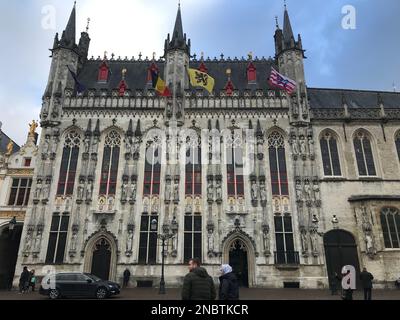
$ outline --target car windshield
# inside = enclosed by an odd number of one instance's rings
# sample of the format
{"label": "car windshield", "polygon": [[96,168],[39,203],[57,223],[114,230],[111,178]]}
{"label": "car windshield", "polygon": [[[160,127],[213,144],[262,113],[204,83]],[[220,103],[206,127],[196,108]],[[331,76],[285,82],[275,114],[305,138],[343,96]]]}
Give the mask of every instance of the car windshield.
{"label": "car windshield", "polygon": [[86,274],[87,276],[97,282],[100,281],[101,281],[103,280],[98,277],[94,275],[90,274]]}

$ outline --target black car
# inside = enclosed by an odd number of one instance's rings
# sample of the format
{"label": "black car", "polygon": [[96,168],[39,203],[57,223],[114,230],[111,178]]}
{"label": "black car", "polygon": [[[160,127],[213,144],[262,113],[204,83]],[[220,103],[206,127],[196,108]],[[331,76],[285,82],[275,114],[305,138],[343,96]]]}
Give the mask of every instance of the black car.
{"label": "black car", "polygon": [[86,273],[56,273],[58,274],[49,275],[44,278],[40,287],[39,293],[48,296],[52,299],[56,299],[64,297],[85,297],[103,299],[120,293],[120,286],[116,283],[103,280],[94,275]]}

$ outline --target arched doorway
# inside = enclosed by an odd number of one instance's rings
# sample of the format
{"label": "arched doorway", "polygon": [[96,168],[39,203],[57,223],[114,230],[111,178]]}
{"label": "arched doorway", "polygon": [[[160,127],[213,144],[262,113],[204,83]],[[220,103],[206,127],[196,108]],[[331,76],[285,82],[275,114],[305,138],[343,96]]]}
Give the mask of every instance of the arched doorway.
{"label": "arched doorway", "polygon": [[243,287],[249,287],[248,270],[248,261],[247,250],[246,246],[243,241],[239,240],[235,240],[232,244],[229,251],[229,263],[232,267],[233,271],[235,274],[239,282],[239,285]]}
{"label": "arched doorway", "polygon": [[117,281],[116,275],[117,253],[117,245],[116,240],[112,234],[107,231],[102,231],[91,236],[87,241],[85,247],[85,255],[84,272],[90,273],[95,275],[99,277],[104,280],[108,280]]}
{"label": "arched doorway", "polygon": [[223,254],[222,259],[223,264],[229,263],[233,268],[233,270],[238,276],[242,286],[250,287],[255,287],[256,285],[255,269],[256,265],[256,247],[255,243],[249,235],[241,230],[235,230],[228,234],[222,242],[222,250]]}
{"label": "arched doorway", "polygon": [[360,269],[359,267],[359,263],[357,247],[354,237],[350,232],[343,230],[334,230],[327,232],[324,236],[324,242],[326,261],[329,283],[330,287],[335,280],[335,272],[339,275],[341,274],[341,270],[344,265],[350,265],[354,266],[356,270],[356,274],[357,288],[359,288],[358,282]]}
{"label": "arched doorway", "polygon": [[19,247],[22,233],[23,225],[19,224],[15,225],[13,231],[9,230],[8,223],[7,225],[0,227],[0,290],[9,289],[11,288],[13,279],[14,277],[16,264],[18,256]]}
{"label": "arched doorway", "polygon": [[110,274],[111,252],[111,247],[107,240],[102,238],[97,241],[94,247],[93,253],[91,270],[91,274],[95,275],[104,280],[109,280]]}

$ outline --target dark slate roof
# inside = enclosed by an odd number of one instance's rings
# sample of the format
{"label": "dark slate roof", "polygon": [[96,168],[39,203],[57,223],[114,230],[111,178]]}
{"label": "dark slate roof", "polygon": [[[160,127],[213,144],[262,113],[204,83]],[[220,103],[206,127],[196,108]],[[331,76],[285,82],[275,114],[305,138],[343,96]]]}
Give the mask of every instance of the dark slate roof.
{"label": "dark slate roof", "polygon": [[385,108],[400,108],[400,93],[394,92],[384,92],[374,91],[358,90],[334,89],[308,88],[308,93],[310,104],[312,109],[331,108],[343,108],[343,101],[345,101],[349,109],[370,108],[379,108],[380,104],[379,101],[381,100]]}
{"label": "dark slate roof", "polygon": [[[109,91],[117,89],[122,78],[122,71],[125,67],[127,71],[125,78],[128,88],[132,90],[146,90],[148,70],[152,62],[151,61],[115,60],[107,60],[111,73],[108,83],[98,83],[98,76],[99,68],[102,63],[101,60],[88,60],[78,75],[79,81],[86,86],[88,90],[94,89],[98,91],[104,89]],[[247,60],[226,60],[218,60],[208,60],[204,61],[205,65],[208,70],[209,75],[215,79],[215,87],[214,89],[216,93],[224,89],[228,80],[226,73],[227,68],[231,68],[231,78],[234,88],[241,91],[247,89],[259,89],[268,90],[267,78],[270,75],[271,67],[275,62],[271,59],[256,59],[253,63],[257,71],[257,84],[249,86],[247,79],[247,68],[250,62]],[[155,62],[160,71],[161,76],[164,80],[164,68],[165,62],[162,60]],[[198,68],[201,62],[192,60],[190,63],[191,68]]]}
{"label": "dark slate roof", "polygon": [[[10,140],[10,139],[4,132],[0,131],[0,152],[4,154],[5,153],[7,152],[7,146]],[[13,149],[13,153],[14,153],[20,150],[20,148],[13,140],[14,144]]]}

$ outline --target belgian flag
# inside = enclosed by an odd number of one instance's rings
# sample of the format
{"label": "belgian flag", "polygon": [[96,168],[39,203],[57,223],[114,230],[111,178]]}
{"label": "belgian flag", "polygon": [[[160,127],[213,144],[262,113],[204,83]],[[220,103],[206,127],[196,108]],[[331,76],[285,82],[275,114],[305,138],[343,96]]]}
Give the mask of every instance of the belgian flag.
{"label": "belgian flag", "polygon": [[152,70],[154,71],[151,71],[152,82],[153,88],[157,91],[160,96],[169,97],[171,96],[171,93],[169,89],[164,80],[161,79],[157,70]]}

